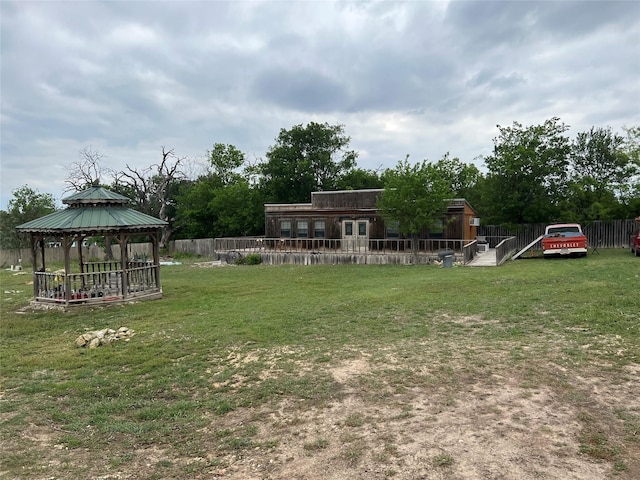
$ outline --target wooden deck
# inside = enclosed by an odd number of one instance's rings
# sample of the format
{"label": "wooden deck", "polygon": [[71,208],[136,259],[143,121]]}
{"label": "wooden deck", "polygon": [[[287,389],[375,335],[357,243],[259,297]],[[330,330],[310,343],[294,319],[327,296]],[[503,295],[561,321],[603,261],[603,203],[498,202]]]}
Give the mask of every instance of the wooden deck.
{"label": "wooden deck", "polygon": [[[469,241],[458,239],[369,239],[364,242],[353,242],[336,239],[313,239],[247,237],[243,238],[218,238],[214,240],[215,258],[232,264],[237,258],[252,254],[259,254],[265,264],[297,264],[301,265],[326,264],[428,264],[442,261],[445,254],[453,255],[453,262],[460,263],[471,266],[497,266],[508,260],[515,250],[515,237],[510,237],[491,239],[495,243],[486,242],[487,246],[496,246],[485,253],[478,251],[481,247],[476,240]],[[412,250],[415,245],[418,251]]]}
{"label": "wooden deck", "polygon": [[467,246],[464,240],[440,239],[375,239],[357,240],[286,238],[221,238],[215,239],[214,248],[217,259],[232,263],[238,258],[251,254],[259,254],[264,264],[285,264],[310,265],[317,264],[429,264],[442,261],[442,252],[450,252],[456,262],[465,261]]}
{"label": "wooden deck", "polygon": [[[371,265],[413,265],[417,264],[424,265],[435,263],[440,261],[441,259],[437,253],[422,252],[417,254],[407,253],[349,253],[335,252],[331,253],[326,251],[321,253],[310,253],[294,252],[290,253],[270,252],[259,252],[263,263],[273,265],[287,264],[302,265],[327,265],[348,264]],[[459,262],[463,259],[462,254],[454,255],[454,261]],[[227,263],[231,263],[227,258]]]}
{"label": "wooden deck", "polygon": [[477,253],[473,260],[466,264],[467,266],[474,267],[493,267],[497,266],[496,249],[490,249],[485,252],[481,252]]}

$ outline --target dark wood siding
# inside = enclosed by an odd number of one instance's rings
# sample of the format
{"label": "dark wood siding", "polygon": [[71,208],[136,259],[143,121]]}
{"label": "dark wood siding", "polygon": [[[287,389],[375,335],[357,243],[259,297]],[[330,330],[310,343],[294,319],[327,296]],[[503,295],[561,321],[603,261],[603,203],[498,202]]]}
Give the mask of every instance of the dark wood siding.
{"label": "dark wood siding", "polygon": [[[309,222],[309,229],[308,238],[313,238],[313,222],[317,220],[325,220],[325,239],[338,239],[342,238],[341,225],[343,220],[352,220],[365,219],[369,221],[369,239],[386,239],[386,229],[384,220],[377,213],[377,201],[384,191],[380,189],[328,192],[312,192],[312,204],[272,205],[267,205],[265,209],[265,237],[270,238],[280,238],[280,220],[291,220],[292,230],[292,238],[296,238],[297,230],[297,221],[304,220]],[[469,229],[469,218],[475,216],[475,212],[464,199],[457,199],[452,201],[443,220],[443,230],[441,234],[429,234],[428,230],[423,231],[420,237],[425,238],[435,237],[440,238],[472,240],[475,236],[475,227]]]}
{"label": "dark wood siding", "polygon": [[307,221],[309,224],[309,238],[313,238],[313,222],[317,220],[325,220],[325,238],[330,239],[338,239],[342,237],[341,224],[342,220],[349,219],[355,220],[364,218],[370,221],[370,238],[384,238],[384,225],[382,219],[376,216],[374,212],[356,212],[341,211],[337,212],[310,212],[306,213],[294,212],[270,212],[265,215],[265,236],[268,238],[276,238],[280,237],[280,221],[289,219],[292,223],[292,238],[297,238],[297,221]]}
{"label": "dark wood siding", "polygon": [[344,210],[375,209],[378,198],[380,198],[383,190],[357,190],[353,191],[321,192],[312,192],[312,209],[327,210],[331,209]]}

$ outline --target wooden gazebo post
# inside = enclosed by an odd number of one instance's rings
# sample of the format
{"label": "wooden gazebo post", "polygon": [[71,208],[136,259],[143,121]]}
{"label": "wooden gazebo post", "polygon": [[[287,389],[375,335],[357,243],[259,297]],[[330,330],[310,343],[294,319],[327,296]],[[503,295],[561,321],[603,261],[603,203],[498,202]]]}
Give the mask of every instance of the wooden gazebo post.
{"label": "wooden gazebo post", "polygon": [[121,286],[122,295],[125,300],[128,293],[128,274],[127,276],[128,268],[128,250],[127,246],[128,240],[128,235],[122,232],[119,239],[120,247],[120,255],[121,269],[123,273],[122,277]]}
{"label": "wooden gazebo post", "polygon": [[42,271],[45,271],[46,267],[45,260],[45,247],[46,247],[45,243],[45,239],[44,235],[38,236],[38,240],[40,245],[40,251],[42,263],[41,267]]}
{"label": "wooden gazebo post", "polygon": [[[38,270],[37,257],[37,244],[36,235],[32,234],[30,236],[31,254],[34,277],[33,281],[34,299],[37,295],[38,289],[39,288],[38,283],[38,276],[34,273]],[[44,251],[43,253],[43,259],[44,257]],[[44,265],[44,259],[43,262]]]}
{"label": "wooden gazebo post", "polygon": [[[151,236],[153,240],[152,255],[153,253],[153,261],[154,265],[160,265],[159,250],[159,237],[157,232],[149,236]],[[160,271],[159,267],[156,271],[156,285],[159,290],[161,288]]]}
{"label": "wooden gazebo post", "polygon": [[64,250],[64,266],[65,272],[64,281],[65,303],[68,304],[71,298],[71,287],[70,276],[71,270],[70,251],[72,244],[72,240],[66,232],[62,238],[62,246]]}

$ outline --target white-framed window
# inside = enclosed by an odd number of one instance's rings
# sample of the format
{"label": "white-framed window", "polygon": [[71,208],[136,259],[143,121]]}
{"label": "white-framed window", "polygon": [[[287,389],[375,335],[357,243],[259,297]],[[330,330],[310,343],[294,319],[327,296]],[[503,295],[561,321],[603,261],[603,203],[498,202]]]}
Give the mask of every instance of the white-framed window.
{"label": "white-framed window", "polygon": [[344,224],[344,236],[349,237],[353,236],[353,222],[351,221],[346,221]]}
{"label": "white-framed window", "polygon": [[280,223],[280,237],[291,237],[291,221],[289,220],[281,220]]}
{"label": "white-framed window", "polygon": [[301,220],[297,221],[296,237],[299,238],[307,238],[308,236],[309,226],[308,221],[299,221]]}
{"label": "white-framed window", "polygon": [[366,221],[358,221],[358,236],[361,237],[367,237],[368,235],[368,231],[367,233],[368,227],[368,222]]}
{"label": "white-framed window", "polygon": [[325,238],[326,226],[325,221],[323,220],[317,220],[315,221],[314,222],[314,238]]}

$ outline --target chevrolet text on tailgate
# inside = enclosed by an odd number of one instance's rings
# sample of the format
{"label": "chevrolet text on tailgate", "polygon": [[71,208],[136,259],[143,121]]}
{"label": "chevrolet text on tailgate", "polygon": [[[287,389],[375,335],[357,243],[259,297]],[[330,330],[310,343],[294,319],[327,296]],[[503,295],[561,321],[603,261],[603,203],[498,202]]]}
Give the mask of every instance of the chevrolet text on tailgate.
{"label": "chevrolet text on tailgate", "polygon": [[587,239],[582,230],[580,224],[572,224],[555,224],[546,226],[545,234],[542,240],[543,252],[545,256],[566,255],[587,256]]}

